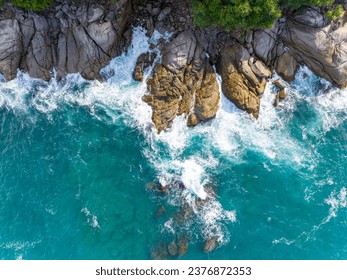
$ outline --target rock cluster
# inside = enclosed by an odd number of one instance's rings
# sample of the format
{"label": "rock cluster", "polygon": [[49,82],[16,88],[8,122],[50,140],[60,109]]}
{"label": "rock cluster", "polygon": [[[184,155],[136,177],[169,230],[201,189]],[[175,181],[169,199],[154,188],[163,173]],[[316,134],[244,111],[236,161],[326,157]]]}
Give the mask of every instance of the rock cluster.
{"label": "rock cluster", "polygon": [[144,101],[148,103],[153,109],[152,120],[159,132],[171,125],[173,120],[176,116],[184,114],[188,117],[188,125],[193,126],[214,117],[218,109],[220,97],[218,83],[216,79],[216,75],[208,59],[207,53],[199,43],[191,30],[185,30],[163,47],[163,52],[162,63],[155,65],[153,76],[147,82],[150,94],[144,96]]}
{"label": "rock cluster", "polygon": [[35,13],[18,9],[9,4],[5,8],[7,13],[3,12],[0,19],[0,71],[8,81],[15,77],[17,69],[21,69],[33,77],[46,80],[50,79],[52,69],[56,68],[58,78],[67,74],[78,72],[86,79],[100,79],[100,69],[108,63],[110,59],[121,53],[122,38],[131,10],[131,1],[122,0],[108,9],[96,2],[82,2],[77,6],[66,0],[57,0],[54,6],[44,13]]}
{"label": "rock cluster", "polygon": [[[238,30],[226,31],[219,28],[198,29],[194,27],[190,1],[180,0],[149,0],[144,4],[138,0],[119,0],[117,5],[105,0],[97,1],[91,0],[81,1],[77,6],[66,0],[57,0],[45,13],[36,13],[24,11],[9,4],[0,9],[0,71],[8,81],[15,77],[18,68],[34,77],[49,80],[52,69],[56,69],[58,78],[67,74],[78,72],[86,79],[101,79],[99,71],[129,43],[132,26],[143,25],[150,36],[155,29],[162,33],[170,31],[173,35],[168,42],[158,42],[163,59],[154,68],[151,78],[147,81],[148,92],[142,99],[152,107],[152,120],[159,132],[169,128],[176,116],[182,115],[186,116],[188,126],[194,126],[215,117],[220,99],[219,87],[214,67],[221,77],[223,94],[237,106],[257,118],[259,114],[260,99],[264,91],[267,79],[271,77],[274,69],[286,82],[291,82],[299,65],[307,65],[313,72],[340,87],[347,87],[347,31],[346,14],[330,23],[319,8],[307,8],[294,12],[290,10],[284,11],[284,15],[269,29],[258,29],[251,31]],[[143,70],[154,61],[156,53],[150,52],[139,57],[132,75],[136,81],[143,81]],[[346,1],[342,1],[346,9]]]}
{"label": "rock cluster", "polygon": [[281,40],[284,42],[297,61],[306,65],[314,72],[318,75],[338,86],[343,87],[347,87],[347,28],[346,17],[344,16],[337,21],[329,24],[318,8],[310,8],[296,13],[287,21],[284,29],[280,36]]}

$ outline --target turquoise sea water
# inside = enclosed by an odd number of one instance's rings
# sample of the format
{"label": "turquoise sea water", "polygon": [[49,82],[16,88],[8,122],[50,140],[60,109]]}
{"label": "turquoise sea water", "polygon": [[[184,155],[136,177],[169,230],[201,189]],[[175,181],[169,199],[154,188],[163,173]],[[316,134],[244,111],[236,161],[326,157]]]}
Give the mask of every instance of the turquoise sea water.
{"label": "turquoise sea water", "polygon": [[[88,82],[74,74],[58,83],[53,79],[48,83],[32,79],[20,72],[14,81],[0,83],[0,259],[151,259],[151,253],[159,247],[183,237],[189,239],[189,250],[181,259],[347,259],[346,181],[347,149],[347,92],[335,89],[302,67],[287,91],[288,97],[274,109],[275,88],[270,80],[262,100],[259,120],[255,120],[222,98],[220,111],[214,120],[194,128],[186,128],[184,119],[178,118],[170,131],[157,135],[151,124],[151,109],[140,100],[146,89],[146,84],[132,81],[131,72],[139,54],[148,50],[150,42],[158,38],[146,38],[143,31],[135,29],[132,48],[127,53],[113,60],[102,72],[108,82]],[[203,252],[204,241],[214,236],[219,240],[219,247],[209,255]],[[155,181],[169,186],[166,194],[150,188],[148,183]],[[204,204],[196,206],[198,197],[210,197]],[[158,218],[157,210],[163,205],[167,212]],[[175,182],[183,182],[185,190],[171,184]],[[217,195],[212,195],[212,188]]]}

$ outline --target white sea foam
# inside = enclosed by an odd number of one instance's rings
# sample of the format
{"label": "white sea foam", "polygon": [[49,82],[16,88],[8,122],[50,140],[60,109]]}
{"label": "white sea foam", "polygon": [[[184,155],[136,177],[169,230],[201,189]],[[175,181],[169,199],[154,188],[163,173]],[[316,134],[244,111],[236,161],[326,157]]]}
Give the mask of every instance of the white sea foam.
{"label": "white sea foam", "polygon": [[85,214],[87,219],[87,223],[94,228],[100,228],[97,218],[97,216],[93,215],[88,209],[87,207],[84,208],[80,211]]}

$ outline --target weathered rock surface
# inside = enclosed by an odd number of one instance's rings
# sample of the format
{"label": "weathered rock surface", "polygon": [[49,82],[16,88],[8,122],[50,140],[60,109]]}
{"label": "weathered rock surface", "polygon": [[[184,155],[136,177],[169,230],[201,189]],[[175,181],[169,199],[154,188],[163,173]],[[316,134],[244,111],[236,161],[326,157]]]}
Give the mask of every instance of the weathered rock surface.
{"label": "weathered rock surface", "polygon": [[338,21],[328,24],[318,9],[310,8],[296,13],[287,20],[283,31],[280,36],[281,40],[283,41],[297,61],[306,65],[314,72],[318,75],[341,87],[347,86],[347,25],[345,16]]}
{"label": "weathered rock surface", "polygon": [[18,66],[20,62],[20,58],[22,54],[22,44],[23,44],[19,26],[18,21],[14,19],[8,19],[0,22],[0,72],[4,75],[6,79],[12,79],[15,77]]}
{"label": "weathered rock surface", "polygon": [[266,79],[271,76],[271,72],[262,61],[250,56],[249,52],[241,45],[238,42],[234,41],[221,51],[220,61],[217,65],[217,69],[222,78],[222,89],[225,96],[235,104],[239,108],[251,114],[257,119],[259,115],[260,98],[264,91],[267,81]]}
{"label": "weathered rock surface", "polygon": [[175,117],[183,114],[189,116],[189,125],[194,125],[214,117],[217,112],[220,98],[218,84],[214,71],[203,48],[198,42],[192,30],[186,30],[180,34],[164,47],[163,54],[162,63],[155,66],[154,70],[153,77],[147,81],[150,94],[143,98],[153,109],[152,119],[159,132],[169,127]]}
{"label": "weathered rock surface", "polygon": [[0,71],[8,81],[14,78],[18,68],[26,72],[33,77],[46,80],[50,79],[53,68],[57,70],[58,77],[71,73],[79,72],[86,79],[100,79],[99,70],[108,63],[111,58],[119,54],[121,50],[121,39],[127,23],[131,9],[131,0],[121,0],[106,11],[104,7],[98,4],[86,2],[80,3],[78,7],[65,1],[60,0],[50,10],[40,14],[24,11],[9,5],[6,8],[12,18],[7,20],[5,15],[0,20]]}

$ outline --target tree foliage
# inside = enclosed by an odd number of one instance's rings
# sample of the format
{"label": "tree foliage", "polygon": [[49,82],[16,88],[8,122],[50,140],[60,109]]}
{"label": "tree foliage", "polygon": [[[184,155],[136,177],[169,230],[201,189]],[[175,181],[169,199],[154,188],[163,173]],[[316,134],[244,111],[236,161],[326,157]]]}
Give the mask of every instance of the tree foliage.
{"label": "tree foliage", "polygon": [[280,16],[280,10],[278,9],[277,0],[193,0],[193,10],[195,21],[198,26],[208,26],[219,25],[224,26],[229,29],[236,27],[250,28],[257,27],[270,27],[276,19]]}
{"label": "tree foliage", "polygon": [[11,0],[12,3],[16,6],[27,10],[40,11],[45,9],[51,4],[55,1],[53,0]]}
{"label": "tree foliage", "polygon": [[290,7],[294,9],[297,9],[301,7],[302,6],[326,6],[331,5],[333,4],[335,0],[280,0],[279,3],[279,5],[285,7]]}
{"label": "tree foliage", "polygon": [[294,9],[298,9],[302,6],[328,6],[333,4],[334,0],[193,0],[193,12],[196,25],[204,27],[211,26],[223,26],[229,29],[237,27],[248,29],[259,27],[271,27],[276,19],[280,17],[281,13],[281,9],[286,7]]}

